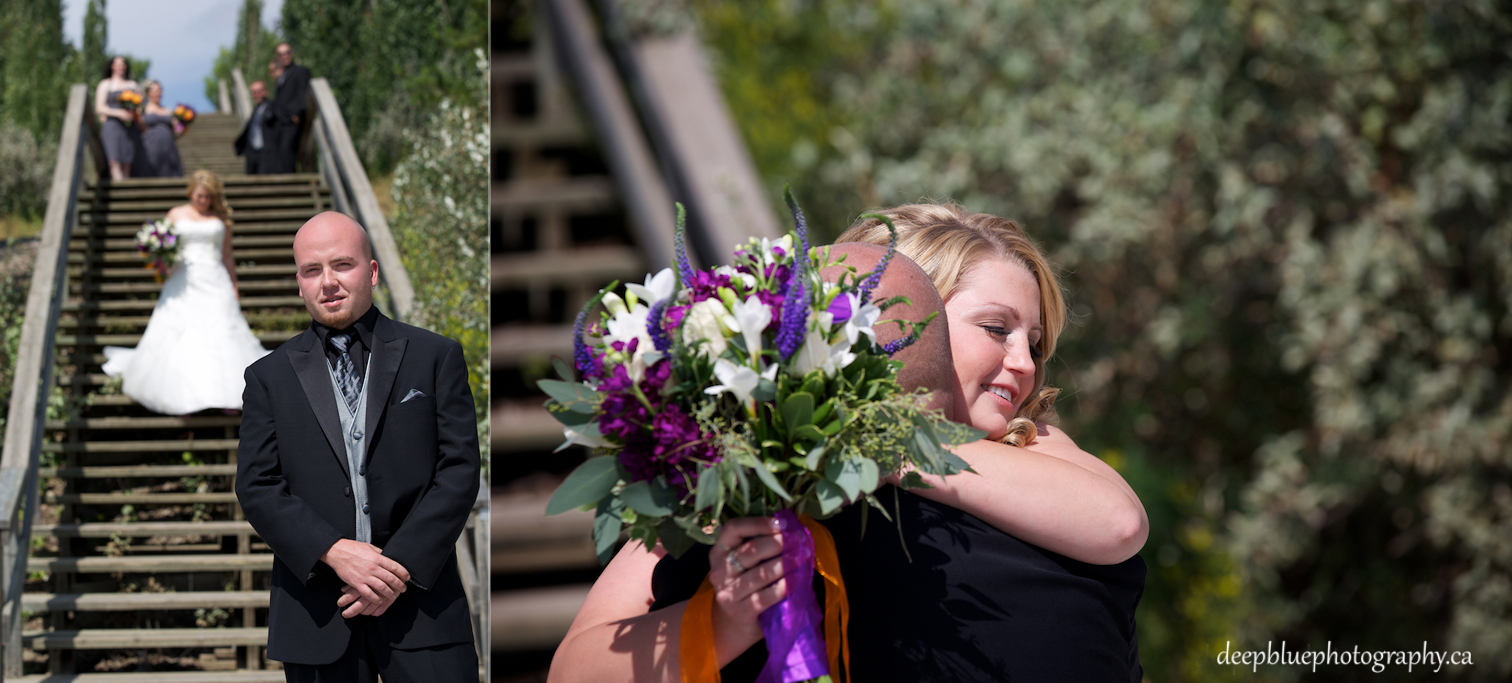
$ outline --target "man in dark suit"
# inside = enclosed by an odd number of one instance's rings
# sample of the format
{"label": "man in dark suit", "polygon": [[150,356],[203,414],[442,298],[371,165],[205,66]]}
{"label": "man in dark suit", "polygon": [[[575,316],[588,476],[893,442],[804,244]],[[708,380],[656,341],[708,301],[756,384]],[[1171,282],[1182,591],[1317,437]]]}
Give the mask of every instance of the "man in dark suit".
{"label": "man in dark suit", "polygon": [[255,105],[251,114],[234,144],[237,155],[245,157],[246,171],[247,175],[257,175],[263,173],[263,151],[267,146],[269,135],[265,127],[266,115],[270,108],[270,103],[266,101],[266,85],[261,81],[253,81],[249,87],[250,93]]}
{"label": "man in dark suit", "polygon": [[247,369],[235,491],[250,523],[274,552],[267,656],[284,663],[288,681],[387,681],[476,681],[478,673],[471,624],[454,548],[478,492],[480,467],[475,413],[461,347],[456,341],[384,317],[371,303],[379,272],[364,230],[346,215],[327,211],[310,220],[297,233],[293,247],[300,293],[313,319],[311,327]]}
{"label": "man in dark suit", "polygon": [[276,79],[276,88],[272,107],[267,117],[273,143],[269,155],[267,173],[294,173],[298,149],[300,126],[308,118],[306,113],[311,75],[309,69],[294,63],[292,47],[283,42],[275,49],[275,60],[284,71]]}

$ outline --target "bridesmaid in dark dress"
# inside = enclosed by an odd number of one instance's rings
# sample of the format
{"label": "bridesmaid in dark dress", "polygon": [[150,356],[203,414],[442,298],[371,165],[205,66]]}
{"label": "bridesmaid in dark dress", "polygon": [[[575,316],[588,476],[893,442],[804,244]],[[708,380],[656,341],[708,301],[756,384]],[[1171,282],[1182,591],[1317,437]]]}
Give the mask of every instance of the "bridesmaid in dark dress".
{"label": "bridesmaid in dark dress", "polygon": [[[1142,503],[1117,473],[1051,426],[1055,389],[1043,386],[1043,368],[1066,321],[1065,305],[1053,272],[1017,224],[993,216],[967,213],[958,206],[915,205],[886,210],[900,232],[899,254],[918,260],[894,259],[876,296],[908,295],[917,304],[900,315],[917,320],[932,309],[944,312],[940,336],[904,350],[906,368],[926,368],[907,383],[951,394],[940,407],[954,418],[987,431],[991,438],[956,449],[980,474],[930,480],[937,488],[897,493],[902,530],[874,513],[861,536],[861,504],[825,521],[835,540],[850,603],[851,672],[860,680],[938,681],[1141,680],[1133,613],[1143,591],[1145,566],[1137,554],[1149,531]],[[753,680],[766,657],[755,615],[785,595],[778,556],[780,543],[765,517],[727,522],[713,547],[700,547],[676,561],[632,544],[615,557],[591,592],[553,662],[553,680],[677,680],[681,612],[706,574],[715,588],[713,623],[715,653],[726,682]],[[879,223],[860,224],[840,238],[851,257],[848,262],[864,270],[881,257]],[[880,499],[891,502],[894,491],[884,486]]]}
{"label": "bridesmaid in dark dress", "polygon": [[148,80],[146,87],[146,101],[141,119],[141,138],[145,158],[139,164],[134,175],[138,177],[183,177],[183,169],[175,139],[177,135],[171,110],[162,106],[162,87],[159,82]]}
{"label": "bridesmaid in dark dress", "polygon": [[120,107],[119,97],[124,91],[140,92],[137,83],[130,79],[130,64],[124,57],[114,56],[107,62],[104,79],[97,85],[94,105],[101,124],[101,141],[107,161],[111,178],[117,180],[130,177],[140,144],[136,113]]}

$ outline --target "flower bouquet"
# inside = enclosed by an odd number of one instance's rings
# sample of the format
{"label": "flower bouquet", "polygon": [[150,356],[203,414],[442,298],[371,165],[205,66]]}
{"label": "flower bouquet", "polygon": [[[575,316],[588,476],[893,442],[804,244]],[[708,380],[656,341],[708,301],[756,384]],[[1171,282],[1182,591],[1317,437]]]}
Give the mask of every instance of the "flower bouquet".
{"label": "flower bouquet", "polygon": [[[868,274],[849,267],[836,283],[821,279],[820,270],[834,265],[827,247],[810,249],[803,216],[788,192],[797,230],[777,240],[753,239],[735,249],[731,265],[694,272],[684,251],[682,207],[678,213],[676,265],[616,293],[614,284],[598,293],[576,318],[574,368],[556,360],[560,380],[541,380],[549,411],[563,424],[567,443],[590,446],[595,453],[563,482],[549,502],[547,514],[595,507],[594,539],[601,561],[607,562],[622,531],[651,549],[658,541],[676,557],[697,543],[712,544],[717,526],[737,516],[776,515],[784,538],[783,560],[792,594],[760,617],[771,655],[761,680],[802,680],[822,677],[835,667],[842,630],[826,617],[829,645],[817,635],[818,609],[809,581],[815,566],[832,585],[826,596],[830,614],[846,611],[833,540],[813,519],[829,517],[846,505],[862,502],[888,515],[875,494],[887,475],[902,474],[903,487],[926,487],[918,472],[947,476],[970,468],[945,447],[979,439],[985,434],[923,408],[923,391],[908,391],[896,380],[902,363],[889,357],[916,340],[929,321],[895,321],[907,334],[889,345],[877,344],[875,328],[886,309],[907,299],[871,300],[894,249]],[[712,609],[712,591],[707,591],[706,607],[690,604],[685,614]],[[685,616],[683,648],[689,648],[690,627]],[[700,658],[684,652],[685,665]]]}
{"label": "flower bouquet", "polygon": [[186,104],[180,103],[175,106],[172,112],[176,132],[180,134],[195,120],[196,112],[192,107]]}
{"label": "flower bouquet", "polygon": [[123,90],[118,96],[118,103],[119,107],[129,112],[135,113],[139,110],[143,102],[143,98],[141,94],[132,90]]}
{"label": "flower bouquet", "polygon": [[146,261],[144,267],[154,271],[155,280],[160,284],[177,259],[179,250],[179,236],[173,224],[165,219],[159,219],[155,221],[146,221],[135,237],[137,251]]}

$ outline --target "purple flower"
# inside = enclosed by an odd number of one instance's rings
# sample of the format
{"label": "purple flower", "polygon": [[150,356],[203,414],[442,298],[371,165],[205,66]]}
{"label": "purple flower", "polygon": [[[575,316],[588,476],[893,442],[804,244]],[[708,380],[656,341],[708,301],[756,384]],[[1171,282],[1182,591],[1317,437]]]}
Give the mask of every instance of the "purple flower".
{"label": "purple flower", "polygon": [[802,212],[792,194],[790,186],[784,186],[784,199],[793,214],[795,226],[795,230],[798,236],[802,251],[800,253],[806,257],[810,252],[810,247],[805,218]]}
{"label": "purple flower", "polygon": [[919,338],[917,334],[910,334],[910,335],[894,340],[883,345],[883,351],[889,356],[891,356],[915,343]]}
{"label": "purple flower", "polygon": [[692,283],[687,286],[690,291],[690,303],[695,303],[712,298],[717,298],[717,290],[721,287],[729,287],[731,283],[731,277],[711,271],[699,271],[686,282]]}
{"label": "purple flower", "polygon": [[850,301],[850,295],[843,293],[836,296],[826,310],[833,315],[832,322],[836,324],[843,324],[851,318],[853,313],[853,308]]}
{"label": "purple flower", "polygon": [[780,359],[785,362],[802,346],[806,332],[808,312],[806,273],[805,263],[800,259],[787,282],[787,294],[782,304],[781,319],[776,338],[776,343]]}
{"label": "purple flower", "polygon": [[693,269],[687,253],[685,240],[686,224],[686,212],[684,206],[680,203],[676,203],[677,219],[674,235],[674,244],[676,263],[676,271],[678,275],[678,288],[684,287],[693,277]]}
{"label": "purple flower", "polygon": [[859,303],[864,304],[869,302],[872,291],[879,285],[882,275],[896,251],[897,237],[897,232],[891,221],[885,217],[881,217],[889,229],[890,237],[888,248],[883,257],[876,267],[860,286],[857,292],[859,296]]}
{"label": "purple flower", "polygon": [[580,374],[588,376],[594,365],[594,359],[584,340],[585,325],[588,313],[587,307],[579,312],[576,318],[574,326],[574,364]]}
{"label": "purple flower", "polygon": [[680,327],[689,307],[688,305],[681,305],[677,306],[670,306],[664,314],[663,323],[665,329],[669,332],[676,330]]}
{"label": "purple flower", "polygon": [[663,319],[671,299],[667,298],[654,303],[648,314],[647,329],[657,351],[666,352],[671,346],[671,339],[663,325]]}

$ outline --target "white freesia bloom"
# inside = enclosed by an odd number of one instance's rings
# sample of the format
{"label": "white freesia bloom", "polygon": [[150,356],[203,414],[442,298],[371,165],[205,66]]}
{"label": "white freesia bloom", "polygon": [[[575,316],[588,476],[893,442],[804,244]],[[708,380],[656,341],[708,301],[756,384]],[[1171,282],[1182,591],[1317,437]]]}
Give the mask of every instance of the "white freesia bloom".
{"label": "white freesia bloom", "polygon": [[761,334],[771,322],[771,308],[754,295],[744,301],[736,303],[732,312],[738,325],[738,329],[743,335],[749,357],[754,360],[759,356],[761,349]]}
{"label": "white freesia bloom", "polygon": [[628,344],[632,339],[638,340],[635,352],[626,362],[628,373],[634,381],[639,382],[643,375],[645,368],[663,356],[661,352],[657,351],[649,334],[647,324],[649,309],[646,305],[638,303],[632,308],[627,310],[621,300],[617,307],[618,311],[606,323],[606,331],[603,337],[606,344],[611,344],[617,341]]}
{"label": "white freesia bloom", "polygon": [[602,305],[610,312],[611,316],[616,316],[626,312],[627,309],[625,301],[620,296],[613,292],[607,292],[602,299]]}
{"label": "white freesia bloom", "polygon": [[806,336],[804,343],[793,356],[790,361],[794,373],[800,377],[806,375],[814,370],[823,366],[829,357],[830,348],[820,334],[810,331]]}
{"label": "white freesia bloom", "polygon": [[851,318],[845,322],[844,330],[849,343],[853,345],[861,333],[870,337],[875,341],[875,334],[873,327],[882,312],[878,307],[870,303],[861,305],[857,296],[850,293],[840,295],[847,300],[851,310]]}
{"label": "white freesia bloom", "polygon": [[732,393],[743,403],[749,400],[751,394],[757,387],[762,379],[774,380],[778,369],[778,364],[772,364],[759,374],[751,368],[744,365],[737,365],[721,357],[715,362],[714,373],[721,384],[706,388],[705,394],[716,395],[726,392]]}
{"label": "white freesia bloom", "polygon": [[711,358],[718,358],[727,348],[725,329],[733,331],[736,327],[736,322],[718,299],[708,299],[691,305],[685,316],[682,325],[684,343],[691,347],[701,340],[707,340],[706,344],[698,347]]}
{"label": "white freesia bloom", "polygon": [[648,274],[644,285],[633,283],[626,283],[626,288],[641,300],[652,305],[673,295],[675,284],[675,276],[672,268],[665,268],[654,275]]}

